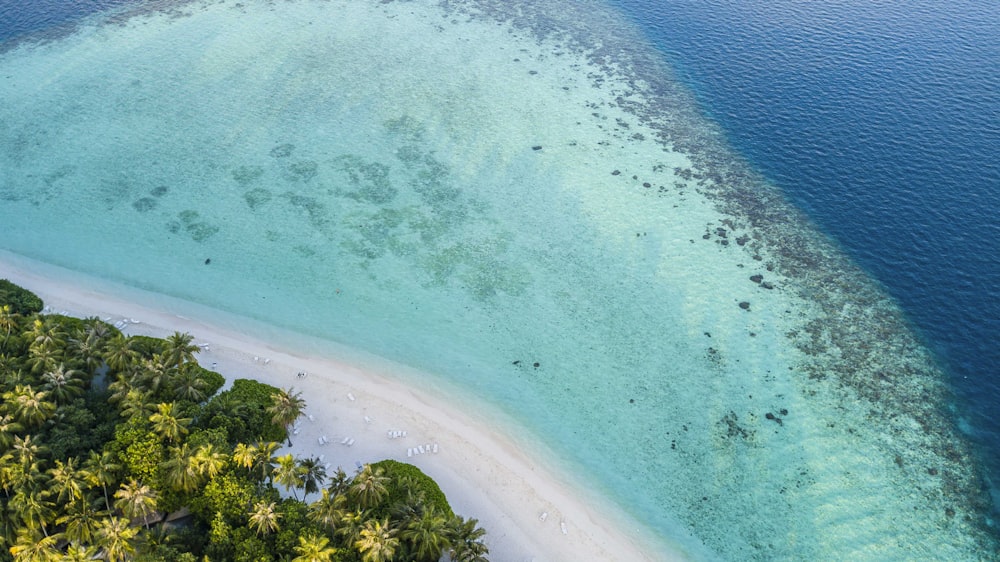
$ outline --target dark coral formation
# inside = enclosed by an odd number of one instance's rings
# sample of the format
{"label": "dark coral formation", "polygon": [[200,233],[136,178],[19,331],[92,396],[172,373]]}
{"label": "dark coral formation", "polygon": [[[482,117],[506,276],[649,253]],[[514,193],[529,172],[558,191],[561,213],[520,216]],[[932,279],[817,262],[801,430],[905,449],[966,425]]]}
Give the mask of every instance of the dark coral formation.
{"label": "dark coral formation", "polygon": [[[802,226],[811,222],[746,162],[735,158],[721,130],[701,116],[696,102],[634,32],[619,26],[610,34],[607,20],[593,21],[577,10],[570,15],[533,1],[483,0],[473,5],[446,0],[441,5],[453,12],[504,22],[517,30],[544,40],[556,35],[563,47],[583,54],[607,76],[628,87],[617,99],[617,106],[657,133],[656,142],[687,155],[694,165],[674,170],[678,189],[691,188],[713,201],[728,223],[704,234],[729,251],[743,251],[752,260],[764,263],[770,276],[789,280],[780,284],[784,290],[795,291],[813,307],[810,320],[786,336],[807,358],[796,369],[806,393],[825,392],[837,397],[846,408],[867,410],[870,423],[881,427],[886,437],[876,445],[905,472],[926,463],[926,457],[934,457],[941,477],[937,485],[914,490],[924,495],[928,504],[940,505],[952,528],[980,542],[983,554],[999,552],[996,531],[987,521],[993,509],[977,458],[947,412],[952,399],[942,371],[891,298],[826,237]],[[763,289],[775,289],[774,281],[753,278]],[[608,81],[594,77],[595,88]],[[600,41],[593,40],[594,30],[600,30]]]}
{"label": "dark coral formation", "polygon": [[168,223],[167,227],[170,232],[176,234],[183,232],[187,233],[194,242],[201,242],[209,238],[218,232],[219,228],[200,219],[199,211],[191,210],[185,210],[177,214],[178,219]]}

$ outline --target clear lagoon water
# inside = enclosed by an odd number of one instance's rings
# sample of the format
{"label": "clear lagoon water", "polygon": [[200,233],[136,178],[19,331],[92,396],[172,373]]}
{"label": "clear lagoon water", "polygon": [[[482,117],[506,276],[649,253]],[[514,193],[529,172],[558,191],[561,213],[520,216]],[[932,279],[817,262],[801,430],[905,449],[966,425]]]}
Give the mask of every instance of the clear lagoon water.
{"label": "clear lagoon water", "polygon": [[991,213],[998,200],[998,25],[984,2],[878,8],[859,2],[807,8],[792,2],[337,2],[0,2],[0,246],[28,257],[274,324],[412,366],[427,374],[421,385],[458,385],[520,421],[571,470],[666,540],[683,545],[696,559],[995,559],[997,534],[988,482],[998,471],[997,423],[998,239]]}

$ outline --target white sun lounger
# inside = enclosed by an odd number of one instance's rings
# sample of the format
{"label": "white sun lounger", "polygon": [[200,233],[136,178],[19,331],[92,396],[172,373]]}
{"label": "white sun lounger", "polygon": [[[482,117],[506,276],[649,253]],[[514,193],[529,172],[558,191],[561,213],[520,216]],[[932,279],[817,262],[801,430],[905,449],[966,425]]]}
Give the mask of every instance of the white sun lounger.
{"label": "white sun lounger", "polygon": [[548,515],[548,513],[546,512],[542,512],[539,517],[539,520],[543,522],[547,519]]}
{"label": "white sun lounger", "polygon": [[347,444],[350,439],[350,437],[345,437],[341,442],[341,444]]}
{"label": "white sun lounger", "polygon": [[439,451],[439,446],[436,442],[434,445],[433,443],[433,453],[437,454]]}
{"label": "white sun lounger", "polygon": [[348,396],[349,400],[354,401],[356,400],[355,396],[351,392],[347,393],[347,398]]}
{"label": "white sun lounger", "polygon": [[568,534],[567,526],[566,525],[565,521],[561,521],[560,524],[561,531],[564,535]]}
{"label": "white sun lounger", "polygon": [[407,451],[407,457],[412,457],[413,455],[413,450],[412,448],[408,448]]}
{"label": "white sun lounger", "polygon": [[419,445],[418,448],[420,453],[422,454],[425,452],[424,447],[423,445]]}

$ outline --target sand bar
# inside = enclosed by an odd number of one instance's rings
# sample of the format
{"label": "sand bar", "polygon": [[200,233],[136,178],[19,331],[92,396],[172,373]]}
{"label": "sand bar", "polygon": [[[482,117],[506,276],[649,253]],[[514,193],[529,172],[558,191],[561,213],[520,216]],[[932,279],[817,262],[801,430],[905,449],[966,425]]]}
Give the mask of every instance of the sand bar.
{"label": "sand bar", "polygon": [[[169,298],[114,284],[0,250],[0,276],[37,293],[45,302],[48,312],[80,317],[96,316],[124,324],[123,332],[161,337],[176,331],[191,333],[203,350],[197,357],[202,366],[213,367],[228,379],[253,378],[261,382],[302,392],[308,407],[287,450],[300,457],[323,455],[323,460],[352,474],[357,464],[392,459],[417,465],[439,483],[457,514],[477,518],[488,533],[486,540],[493,560],[617,560],[628,561],[685,559],[679,550],[660,543],[625,514],[583,486],[570,484],[573,478],[553,470],[546,451],[526,449],[541,447],[535,441],[506,433],[503,424],[485,424],[489,420],[474,417],[470,412],[483,412],[484,404],[448,400],[447,395],[395,380],[391,372],[348,364],[337,357],[293,351],[213,323],[211,316],[190,313],[197,305],[175,301],[173,310]],[[406,431],[405,436],[390,436],[393,431]]]}

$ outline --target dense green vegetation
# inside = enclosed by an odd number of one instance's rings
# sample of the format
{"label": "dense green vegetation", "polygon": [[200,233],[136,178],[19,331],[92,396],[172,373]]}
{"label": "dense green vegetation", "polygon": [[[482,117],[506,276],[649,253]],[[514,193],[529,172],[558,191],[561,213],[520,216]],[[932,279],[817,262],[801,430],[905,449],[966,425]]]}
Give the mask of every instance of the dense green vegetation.
{"label": "dense green vegetation", "polygon": [[306,406],[300,395],[246,379],[236,380],[229,390],[216,394],[224,382],[221,375],[198,366],[191,335],[176,333],[165,339],[125,335],[97,318],[80,319],[40,314],[42,303],[35,295],[4,280],[0,283],[0,561],[82,561],[93,560],[154,562],[383,561],[436,561],[446,554],[455,561],[484,561],[487,553],[477,521],[454,515],[438,485],[412,465],[387,460],[365,466],[351,477],[339,468],[329,475],[318,459],[277,454],[288,430]]}

